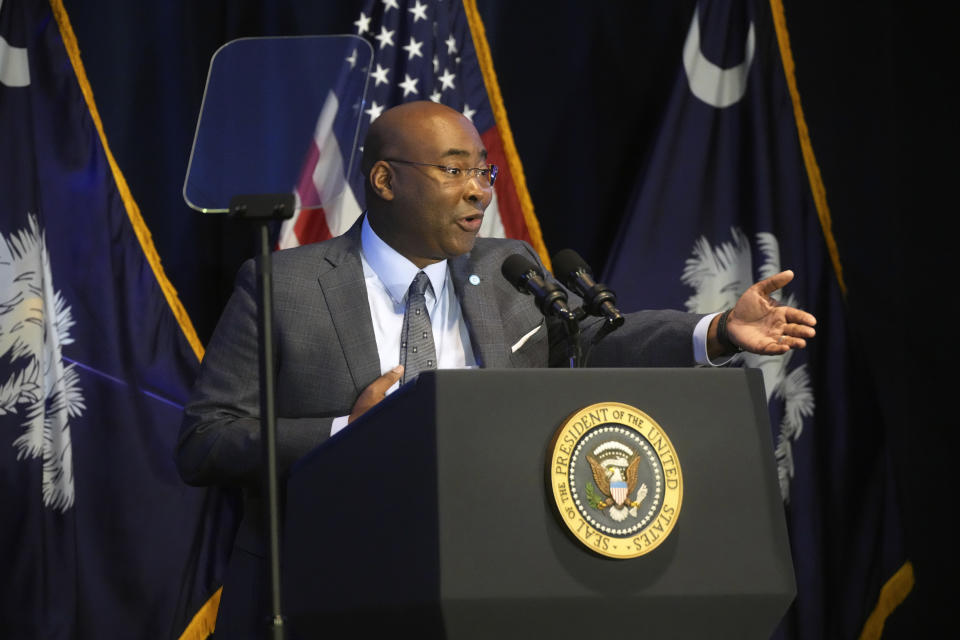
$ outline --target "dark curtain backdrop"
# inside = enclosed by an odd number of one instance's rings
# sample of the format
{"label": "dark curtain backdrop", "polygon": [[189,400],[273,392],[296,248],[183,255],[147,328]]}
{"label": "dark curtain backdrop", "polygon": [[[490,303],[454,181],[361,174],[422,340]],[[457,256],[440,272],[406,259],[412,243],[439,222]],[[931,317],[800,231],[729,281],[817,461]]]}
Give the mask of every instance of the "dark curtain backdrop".
{"label": "dark curtain backdrop", "polygon": [[[884,1],[865,4],[785,0],[802,101],[826,187],[849,294],[848,304],[865,387],[873,393],[885,419],[874,427],[879,438],[886,430],[898,479],[910,554],[918,572],[915,592],[888,623],[888,637],[933,637],[953,619],[948,608],[955,570],[949,466],[955,452],[952,432],[957,422],[947,398],[950,367],[956,360],[953,296],[945,273],[954,238],[948,229],[957,210],[953,192],[957,173],[952,24],[934,8]],[[694,2],[690,0],[581,2],[478,0],[504,98],[548,250],[574,247],[600,272],[656,129],[674,75]],[[351,2],[222,0],[151,2],[66,0],[110,144],[150,227],[167,272],[204,340],[210,335],[241,260],[254,252],[250,233],[218,218],[201,216],[184,206],[181,190],[210,57],[226,41],[243,36],[350,33],[358,10]]]}

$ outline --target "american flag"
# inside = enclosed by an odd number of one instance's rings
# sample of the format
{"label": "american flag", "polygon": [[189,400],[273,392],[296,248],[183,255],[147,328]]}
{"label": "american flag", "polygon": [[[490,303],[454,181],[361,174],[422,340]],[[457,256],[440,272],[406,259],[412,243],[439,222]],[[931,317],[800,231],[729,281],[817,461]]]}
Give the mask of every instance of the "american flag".
{"label": "american flag", "polygon": [[[367,40],[373,48],[368,89],[360,109],[359,141],[363,140],[370,124],[388,108],[407,101],[432,100],[460,111],[475,124],[487,149],[490,162],[501,166],[493,198],[480,231],[480,236],[516,238],[531,243],[549,267],[548,258],[510,130],[475,0],[456,2],[448,0],[367,0],[354,23],[355,34]],[[287,248],[326,239],[347,231],[364,208],[359,148],[355,153],[349,136],[339,137],[331,131],[339,108],[350,106],[332,96],[318,119],[314,140],[295,190],[303,208],[281,226],[279,248]],[[363,64],[363,52],[349,54],[341,63],[352,68]],[[318,201],[323,208],[305,206]]]}

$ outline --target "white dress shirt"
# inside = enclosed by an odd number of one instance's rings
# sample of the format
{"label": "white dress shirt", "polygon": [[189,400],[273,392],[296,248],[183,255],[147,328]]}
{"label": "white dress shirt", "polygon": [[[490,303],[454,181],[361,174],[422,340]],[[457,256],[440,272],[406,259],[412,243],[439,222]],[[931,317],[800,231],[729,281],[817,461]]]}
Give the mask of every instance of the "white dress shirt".
{"label": "white dress shirt", "polygon": [[[381,375],[399,364],[401,336],[408,290],[413,280],[420,269],[377,236],[366,217],[363,222],[361,240],[361,258],[367,294],[381,367]],[[447,261],[443,260],[423,268],[430,281],[430,286],[425,293],[427,311],[430,318],[437,356],[437,366],[441,369],[475,367],[476,363],[469,335],[451,277]]]}
{"label": "white dress shirt", "polygon": [[[408,288],[420,269],[377,236],[365,216],[362,224],[361,241],[361,260],[366,290],[380,362],[381,375],[399,365],[401,336]],[[426,306],[431,323],[439,369],[451,369],[476,367],[476,361],[468,332],[451,277],[447,261],[443,260],[423,268],[430,281],[430,286],[425,293]],[[349,416],[334,418],[331,435],[343,428],[347,423]],[[391,393],[399,387],[399,381],[386,392]]]}

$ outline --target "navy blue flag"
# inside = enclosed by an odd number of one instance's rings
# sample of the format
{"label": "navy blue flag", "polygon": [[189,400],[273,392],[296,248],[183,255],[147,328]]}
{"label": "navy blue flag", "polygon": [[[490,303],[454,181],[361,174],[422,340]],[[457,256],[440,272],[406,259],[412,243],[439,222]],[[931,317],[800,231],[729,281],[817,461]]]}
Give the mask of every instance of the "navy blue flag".
{"label": "navy blue flag", "polygon": [[728,309],[751,283],[789,267],[797,276],[779,295],[783,303],[806,309],[818,317],[817,336],[805,350],[776,357],[737,355],[735,362],[762,370],[769,405],[780,487],[788,521],[798,589],[797,599],[777,631],[777,636],[808,639],[874,637],[896,600],[878,599],[882,586],[899,587],[901,600],[913,582],[903,551],[890,471],[886,463],[883,430],[850,351],[839,264],[829,231],[829,212],[799,107],[781,6],[744,0],[700,1],[694,10],[673,90],[657,137],[637,183],[633,200],[603,277],[616,290],[622,308],[679,308],[704,314]]}
{"label": "navy blue flag", "polygon": [[106,146],[70,25],[60,1],[0,0],[0,492],[0,635],[4,638],[177,638],[214,591],[228,546],[217,537],[232,533],[228,499],[218,493],[184,486],[172,460],[182,408],[198,364],[199,343],[165,276],[132,197]]}

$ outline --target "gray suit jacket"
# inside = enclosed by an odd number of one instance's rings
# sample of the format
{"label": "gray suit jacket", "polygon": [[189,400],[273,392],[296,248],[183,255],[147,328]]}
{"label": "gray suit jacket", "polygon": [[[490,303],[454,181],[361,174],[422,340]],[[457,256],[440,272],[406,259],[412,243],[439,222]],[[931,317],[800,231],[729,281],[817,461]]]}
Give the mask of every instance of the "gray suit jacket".
{"label": "gray suit jacket", "polygon": [[[380,366],[359,255],[360,223],[343,236],[323,242],[273,254],[275,355],[279,469],[285,473],[297,459],[328,438],[333,417],[348,415],[361,391],[380,375]],[[210,342],[193,395],[186,408],[178,448],[178,465],[187,483],[239,486],[255,490],[259,483],[260,451],[258,360],[255,264],[248,260],[239,273],[235,289]],[[531,297],[519,293],[500,275],[500,266],[507,256],[517,252],[540,264],[530,245],[518,241],[480,238],[471,253],[449,261],[452,278],[478,363],[485,368],[527,368],[565,365],[566,351],[558,346],[564,337],[561,325],[540,315]],[[673,311],[649,311],[629,314],[623,328],[605,338],[591,355],[590,366],[688,366],[693,364],[692,331],[701,316]],[[510,347],[537,326],[539,330],[514,352]],[[587,339],[600,324],[594,323],[583,330]],[[471,274],[480,277],[479,285],[469,283]],[[580,303],[571,293],[571,307]]]}
{"label": "gray suit jacket", "polygon": [[[381,372],[360,258],[360,223],[345,235],[328,241],[273,254],[274,312],[278,466],[284,476],[296,460],[328,438],[333,418],[349,414],[357,397]],[[246,637],[261,628],[267,600],[266,550],[262,508],[259,497],[261,451],[260,443],[256,280],[253,260],[240,269],[234,292],[210,341],[181,430],[176,459],[181,475],[189,484],[243,487],[244,514],[224,581],[224,595],[217,623],[217,637]],[[500,265],[510,254],[519,253],[540,264],[530,245],[514,240],[478,239],[471,253],[449,261],[449,267],[478,364],[487,368],[566,366],[563,327],[539,314],[531,297],[518,293],[500,274]],[[591,355],[591,366],[687,366],[693,364],[692,332],[700,316],[672,311],[649,311],[628,315],[625,326],[604,339]],[[584,340],[589,339],[599,323],[584,328]],[[533,330],[537,329],[515,352],[511,347]],[[479,276],[479,284],[470,284],[471,275]],[[571,306],[581,302],[571,293]]]}

